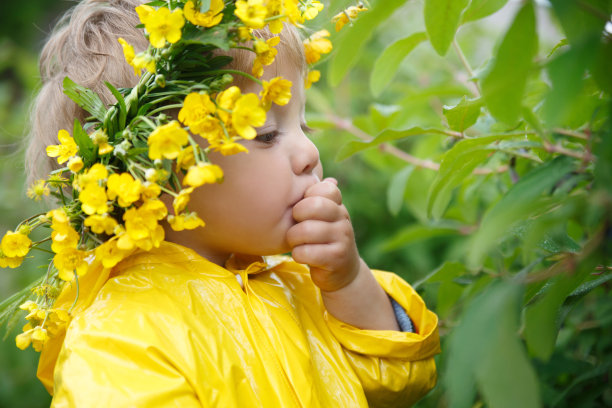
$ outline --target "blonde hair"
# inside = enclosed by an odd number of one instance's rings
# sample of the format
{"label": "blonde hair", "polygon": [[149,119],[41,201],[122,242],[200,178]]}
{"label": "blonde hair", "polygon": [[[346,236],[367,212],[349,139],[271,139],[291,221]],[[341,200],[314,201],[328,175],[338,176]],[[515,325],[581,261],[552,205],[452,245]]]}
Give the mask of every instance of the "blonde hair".
{"label": "blonde hair", "polygon": [[[31,110],[32,121],[27,143],[25,163],[28,183],[44,177],[52,170],[58,168],[57,161],[46,156],[45,147],[57,143],[58,130],[65,129],[71,133],[75,118],[83,124],[88,114],[63,93],[63,81],[66,76],[76,83],[95,91],[107,106],[117,102],[103,82],[109,82],[117,88],[127,88],[135,86],[138,80],[132,67],[126,63],[118,38],[122,37],[139,52],[147,48],[148,43],[141,29],[135,28],[140,23],[135,8],[146,0],[83,0],[63,15],[50,35],[41,52],[39,66],[42,84]],[[306,66],[302,43],[298,31],[291,25],[286,24],[282,32],[277,61],[299,70],[303,78]],[[254,56],[253,52],[232,48],[229,52],[218,52],[235,58],[227,67],[250,73]],[[266,39],[274,36],[266,29],[254,31],[256,37]],[[245,83],[244,77],[235,76],[235,84],[240,85]]]}

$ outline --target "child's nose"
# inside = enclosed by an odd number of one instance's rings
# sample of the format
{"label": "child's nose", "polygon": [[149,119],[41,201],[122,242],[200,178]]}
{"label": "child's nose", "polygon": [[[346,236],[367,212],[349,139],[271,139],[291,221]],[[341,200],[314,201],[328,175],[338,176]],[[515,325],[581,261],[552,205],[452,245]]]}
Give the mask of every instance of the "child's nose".
{"label": "child's nose", "polygon": [[294,148],[293,153],[292,151],[294,172],[297,174],[312,173],[313,171],[319,163],[319,152],[317,148],[314,144],[304,133],[300,131],[299,139]]}

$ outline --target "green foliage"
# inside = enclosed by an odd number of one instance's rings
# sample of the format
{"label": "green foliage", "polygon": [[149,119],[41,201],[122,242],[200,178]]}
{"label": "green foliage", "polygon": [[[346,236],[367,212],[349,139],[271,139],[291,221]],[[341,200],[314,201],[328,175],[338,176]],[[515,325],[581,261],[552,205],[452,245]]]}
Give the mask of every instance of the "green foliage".
{"label": "green foliage", "polygon": [[[431,407],[538,407],[611,406],[612,394],[609,379],[612,370],[612,302],[610,295],[612,276],[612,106],[611,90],[612,34],[604,28],[610,23],[611,3],[605,0],[553,0],[551,9],[531,0],[514,5],[504,0],[428,0],[423,4],[405,4],[384,21],[370,22],[368,36],[359,43],[360,55],[329,81],[340,85],[332,91],[315,90],[317,102],[327,97],[326,104],[312,103],[313,117],[325,117],[324,133],[316,139],[324,156],[336,155],[342,166],[325,166],[339,180],[357,231],[362,254],[370,264],[397,271],[409,279],[438,314],[443,342],[439,386],[418,406]],[[387,198],[387,214],[375,210],[372,202],[383,193]],[[332,67],[344,64],[341,49],[328,61]],[[352,194],[352,187],[367,191],[372,200]],[[421,40],[425,28],[429,42]]]}

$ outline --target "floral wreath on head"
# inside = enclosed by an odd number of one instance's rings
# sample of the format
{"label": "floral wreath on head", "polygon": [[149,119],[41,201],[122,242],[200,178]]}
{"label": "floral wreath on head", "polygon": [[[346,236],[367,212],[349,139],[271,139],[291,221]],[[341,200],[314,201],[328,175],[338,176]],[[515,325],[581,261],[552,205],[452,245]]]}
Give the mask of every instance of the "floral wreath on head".
{"label": "floral wreath on head", "polygon": [[[7,321],[8,332],[17,320],[13,318],[20,309],[28,312],[23,330],[16,338],[16,346],[25,350],[30,344],[39,352],[48,339],[64,332],[79,295],[79,280],[96,262],[107,272],[137,249],[146,251],[159,246],[164,239],[164,230],[158,222],[165,218],[175,231],[204,227],[204,221],[187,209],[192,191],[203,184],[222,182],[223,170],[208,160],[207,155],[212,151],[230,155],[248,151],[239,140],[256,138],[255,127],[262,126],[272,103],[283,105],[290,101],[292,83],[278,76],[268,81],[260,80],[264,66],[274,63],[280,36],[264,40],[253,37],[253,30],[267,27],[272,34],[280,34],[284,22],[298,26],[315,17],[324,7],[318,0],[166,0],[138,6],[136,10],[150,44],[145,51],[138,53],[123,38],[119,38],[126,60],[140,79],[134,88],[119,89],[105,83],[118,102],[107,108],[97,94],[64,78],[64,93],[91,115],[83,125],[76,119],[71,134],[63,129],[57,134],[60,144],[48,146],[45,151],[63,167],[51,172],[47,179],[35,182],[27,192],[34,200],[50,194],[57,199],[60,207],[24,220],[12,231],[7,231],[0,243],[0,267],[18,268],[31,249],[39,249],[54,254],[43,277],[0,304],[0,323]],[[312,65],[332,49],[328,30],[320,30],[303,41],[307,64]],[[222,68],[231,61],[231,57],[214,53],[218,48],[226,51],[231,48],[248,49],[255,53],[251,74]],[[244,75],[263,86],[259,94],[243,94],[237,86],[230,86],[233,74]],[[333,18],[338,30],[366,8],[360,5],[348,8]],[[39,227],[49,227],[50,235],[34,243],[28,235]],[[55,300],[67,291],[74,300],[71,305],[58,307]],[[174,197],[171,215],[159,197],[163,191]],[[305,79],[306,89],[320,78],[320,71],[310,70]],[[180,109],[177,120],[163,112],[171,109]],[[197,134],[209,144],[203,149],[194,139]],[[51,251],[40,247],[49,240]]]}

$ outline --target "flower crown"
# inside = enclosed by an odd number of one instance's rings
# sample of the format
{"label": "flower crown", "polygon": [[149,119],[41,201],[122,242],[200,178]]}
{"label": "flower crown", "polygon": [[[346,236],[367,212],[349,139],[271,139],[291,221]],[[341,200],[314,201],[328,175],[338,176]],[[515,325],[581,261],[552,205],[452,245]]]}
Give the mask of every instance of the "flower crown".
{"label": "flower crown", "polygon": [[[292,82],[279,77],[267,81],[258,79],[263,75],[263,67],[274,62],[280,37],[276,35],[264,40],[255,37],[252,30],[267,27],[272,34],[280,34],[284,22],[300,27],[307,20],[314,19],[324,6],[317,0],[169,0],[155,1],[135,8],[150,44],[145,51],[138,53],[123,38],[119,38],[125,58],[139,78],[136,87],[121,90],[105,83],[118,102],[107,109],[97,94],[65,78],[64,93],[91,115],[83,124],[75,120],[71,135],[66,129],[58,132],[59,144],[48,146],[45,151],[63,167],[51,172],[47,179],[35,182],[26,193],[35,200],[50,194],[57,199],[60,207],[24,220],[12,231],[5,232],[0,244],[0,267],[17,268],[32,248],[54,254],[43,277],[0,304],[0,322],[9,321],[21,309],[28,312],[23,332],[16,337],[16,345],[23,350],[31,344],[39,352],[48,339],[64,329],[77,302],[79,279],[95,260],[108,270],[138,249],[147,251],[164,241],[164,230],[158,222],[165,218],[175,231],[204,227],[204,221],[187,209],[192,191],[203,184],[223,181],[223,170],[208,160],[208,153],[214,151],[228,156],[247,151],[239,140],[256,138],[255,127],[263,125],[271,104],[285,105],[290,99]],[[311,66],[332,49],[328,31],[322,29],[303,41],[306,61]],[[255,54],[251,73],[224,69],[232,58],[214,51],[246,48]],[[230,86],[234,75],[243,75],[263,86],[260,94],[244,93],[236,86]],[[333,18],[337,31],[365,8],[361,5],[350,7]],[[71,308],[54,308],[55,301],[62,291],[76,288],[76,294]],[[28,236],[39,227],[51,228],[47,238],[34,242]],[[173,196],[173,214],[169,214],[159,197],[163,192]],[[321,77],[318,71],[311,69],[305,79],[306,88]],[[209,142],[205,149],[196,142],[196,135]],[[165,112],[178,108],[178,121]],[[41,247],[50,240],[50,250]]]}

